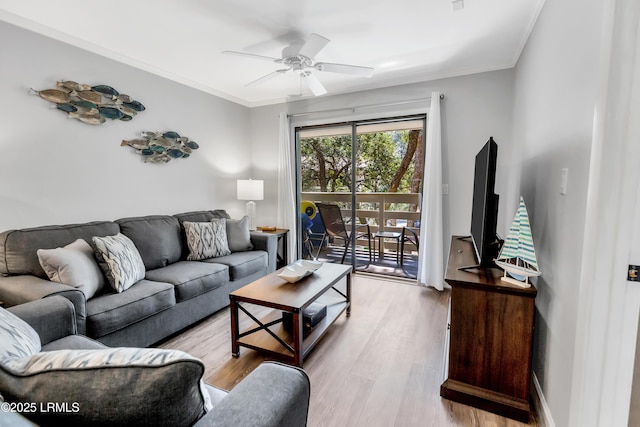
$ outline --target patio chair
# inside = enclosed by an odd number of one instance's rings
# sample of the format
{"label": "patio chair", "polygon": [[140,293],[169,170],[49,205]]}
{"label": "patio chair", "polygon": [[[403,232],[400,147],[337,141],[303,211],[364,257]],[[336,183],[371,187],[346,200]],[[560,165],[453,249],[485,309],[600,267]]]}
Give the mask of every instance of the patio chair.
{"label": "patio chair", "polygon": [[415,245],[417,251],[419,251],[419,238],[417,233],[413,230],[404,226],[400,238],[400,266],[404,269],[404,253],[405,243],[409,243]]}
{"label": "patio chair", "polygon": [[315,259],[313,253],[314,250],[313,245],[311,241],[310,234],[308,229],[304,229],[302,232],[302,241],[303,249],[302,258],[305,259],[309,258],[314,259]]}
{"label": "patio chair", "polygon": [[[304,228],[302,232],[303,258],[310,258],[316,261],[322,248],[322,244],[326,236],[326,232],[318,233],[309,228]],[[314,246],[317,245],[317,248]]]}
{"label": "patio chair", "polygon": [[371,247],[371,232],[368,224],[352,224],[344,221],[339,206],[332,204],[316,203],[317,208],[325,228],[326,237],[330,237],[336,239],[340,239],[344,241],[344,252],[340,263],[344,263],[349,246],[351,242],[351,233],[355,232],[355,241],[366,236],[368,240],[369,262],[372,260]]}

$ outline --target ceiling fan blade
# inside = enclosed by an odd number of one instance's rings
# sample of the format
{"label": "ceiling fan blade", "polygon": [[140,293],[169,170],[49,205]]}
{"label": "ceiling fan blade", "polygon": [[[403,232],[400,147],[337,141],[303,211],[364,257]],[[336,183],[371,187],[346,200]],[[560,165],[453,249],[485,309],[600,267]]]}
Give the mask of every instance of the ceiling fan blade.
{"label": "ceiling fan blade", "polygon": [[331,63],[319,62],[314,65],[314,68],[319,71],[338,73],[360,76],[369,77],[373,76],[374,68],[370,67],[359,66],[343,64]]}
{"label": "ceiling fan blade", "polygon": [[298,54],[307,58],[312,59],[330,42],[330,40],[317,34],[312,33],[306,41],[299,50]]}
{"label": "ceiling fan blade", "polygon": [[261,77],[245,85],[245,87],[256,85],[260,84],[273,79],[274,78],[290,70],[291,69],[280,69],[268,74]]}
{"label": "ceiling fan blade", "polygon": [[301,74],[302,79],[316,97],[327,93],[327,91],[320,81],[317,78],[314,74],[307,72]]}
{"label": "ceiling fan blade", "polygon": [[273,62],[281,62],[282,60],[281,58],[277,58],[254,54],[236,51],[224,51],[221,53],[225,54],[246,57],[256,59],[265,60]]}

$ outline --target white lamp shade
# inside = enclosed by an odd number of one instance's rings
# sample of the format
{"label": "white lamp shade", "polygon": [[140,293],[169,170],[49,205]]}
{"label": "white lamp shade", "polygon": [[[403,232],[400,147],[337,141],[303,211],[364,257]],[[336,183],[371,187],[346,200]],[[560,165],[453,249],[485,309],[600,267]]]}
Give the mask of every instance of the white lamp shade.
{"label": "white lamp shade", "polygon": [[264,180],[237,180],[237,200],[264,200]]}

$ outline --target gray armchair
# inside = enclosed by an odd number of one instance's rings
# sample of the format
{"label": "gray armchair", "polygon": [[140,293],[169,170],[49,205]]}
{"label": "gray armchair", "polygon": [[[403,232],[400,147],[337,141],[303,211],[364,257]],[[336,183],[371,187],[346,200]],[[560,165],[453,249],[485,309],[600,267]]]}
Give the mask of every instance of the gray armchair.
{"label": "gray armchair", "polygon": [[[58,425],[62,422],[66,425],[191,425],[198,427],[209,426],[306,426],[310,392],[309,378],[303,370],[276,362],[265,362],[259,366],[230,392],[225,391],[200,382],[189,386],[178,383],[188,381],[193,382],[194,375],[174,371],[170,378],[159,378],[166,371],[157,370],[153,375],[154,384],[162,384],[165,380],[169,382],[167,387],[146,387],[140,373],[113,374],[113,370],[102,377],[99,368],[90,372],[82,384],[65,385],[60,383],[76,373],[64,371],[56,377],[55,395],[59,401],[65,399],[65,392],[69,393],[69,400],[81,399],[79,414],[70,414],[69,418],[55,414],[56,418],[50,418],[50,414],[26,414],[30,419],[24,418],[19,414],[0,414],[0,426]],[[98,342],[77,334],[76,318],[73,304],[65,298],[55,296],[11,307],[7,310],[26,322],[39,335],[42,351],[37,355],[57,350],[100,350],[153,352],[153,349],[111,349]],[[92,382],[100,382],[100,391],[109,390],[109,384],[117,378],[132,378],[131,384],[114,384],[112,394],[118,394],[123,386],[147,390],[149,401],[163,402],[160,406],[146,402],[147,396],[140,396],[139,401],[119,405],[115,408],[109,406],[103,395],[96,399],[85,396]],[[34,381],[33,375],[13,379],[11,370],[0,363],[0,394],[8,402],[29,402],[31,396],[19,396],[25,389],[44,394],[53,387],[23,387],[19,381]],[[198,396],[209,394],[210,408],[207,412],[190,412],[182,417],[179,411],[187,406],[182,401],[189,397],[177,390],[194,390]],[[188,370],[195,371],[196,381],[201,378],[204,368],[199,360],[190,358]],[[49,398],[39,394],[32,399],[38,403]],[[153,414],[131,414],[127,411],[139,412],[153,410]],[[174,369],[174,363],[169,363],[170,369]],[[151,369],[146,366],[144,375]],[[141,369],[132,365],[131,369]]]}

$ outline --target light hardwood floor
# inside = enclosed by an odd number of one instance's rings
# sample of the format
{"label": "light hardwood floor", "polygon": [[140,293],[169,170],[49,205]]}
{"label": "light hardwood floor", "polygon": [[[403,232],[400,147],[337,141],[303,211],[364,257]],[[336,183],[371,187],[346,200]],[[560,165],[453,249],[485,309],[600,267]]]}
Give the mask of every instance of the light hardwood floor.
{"label": "light hardwood floor", "polygon": [[[501,426],[507,427],[538,426],[533,416],[527,425],[439,397],[439,387],[443,380],[443,356],[449,291],[439,292],[432,289],[358,274],[353,276],[352,313],[349,319],[342,315],[304,362],[304,368],[310,378],[312,384],[308,426],[347,426]],[[202,359],[206,366],[205,380],[212,385],[229,390],[266,358],[251,350],[242,348],[240,358],[231,357],[229,308],[217,313],[181,334],[162,343],[159,347],[183,350]]]}

